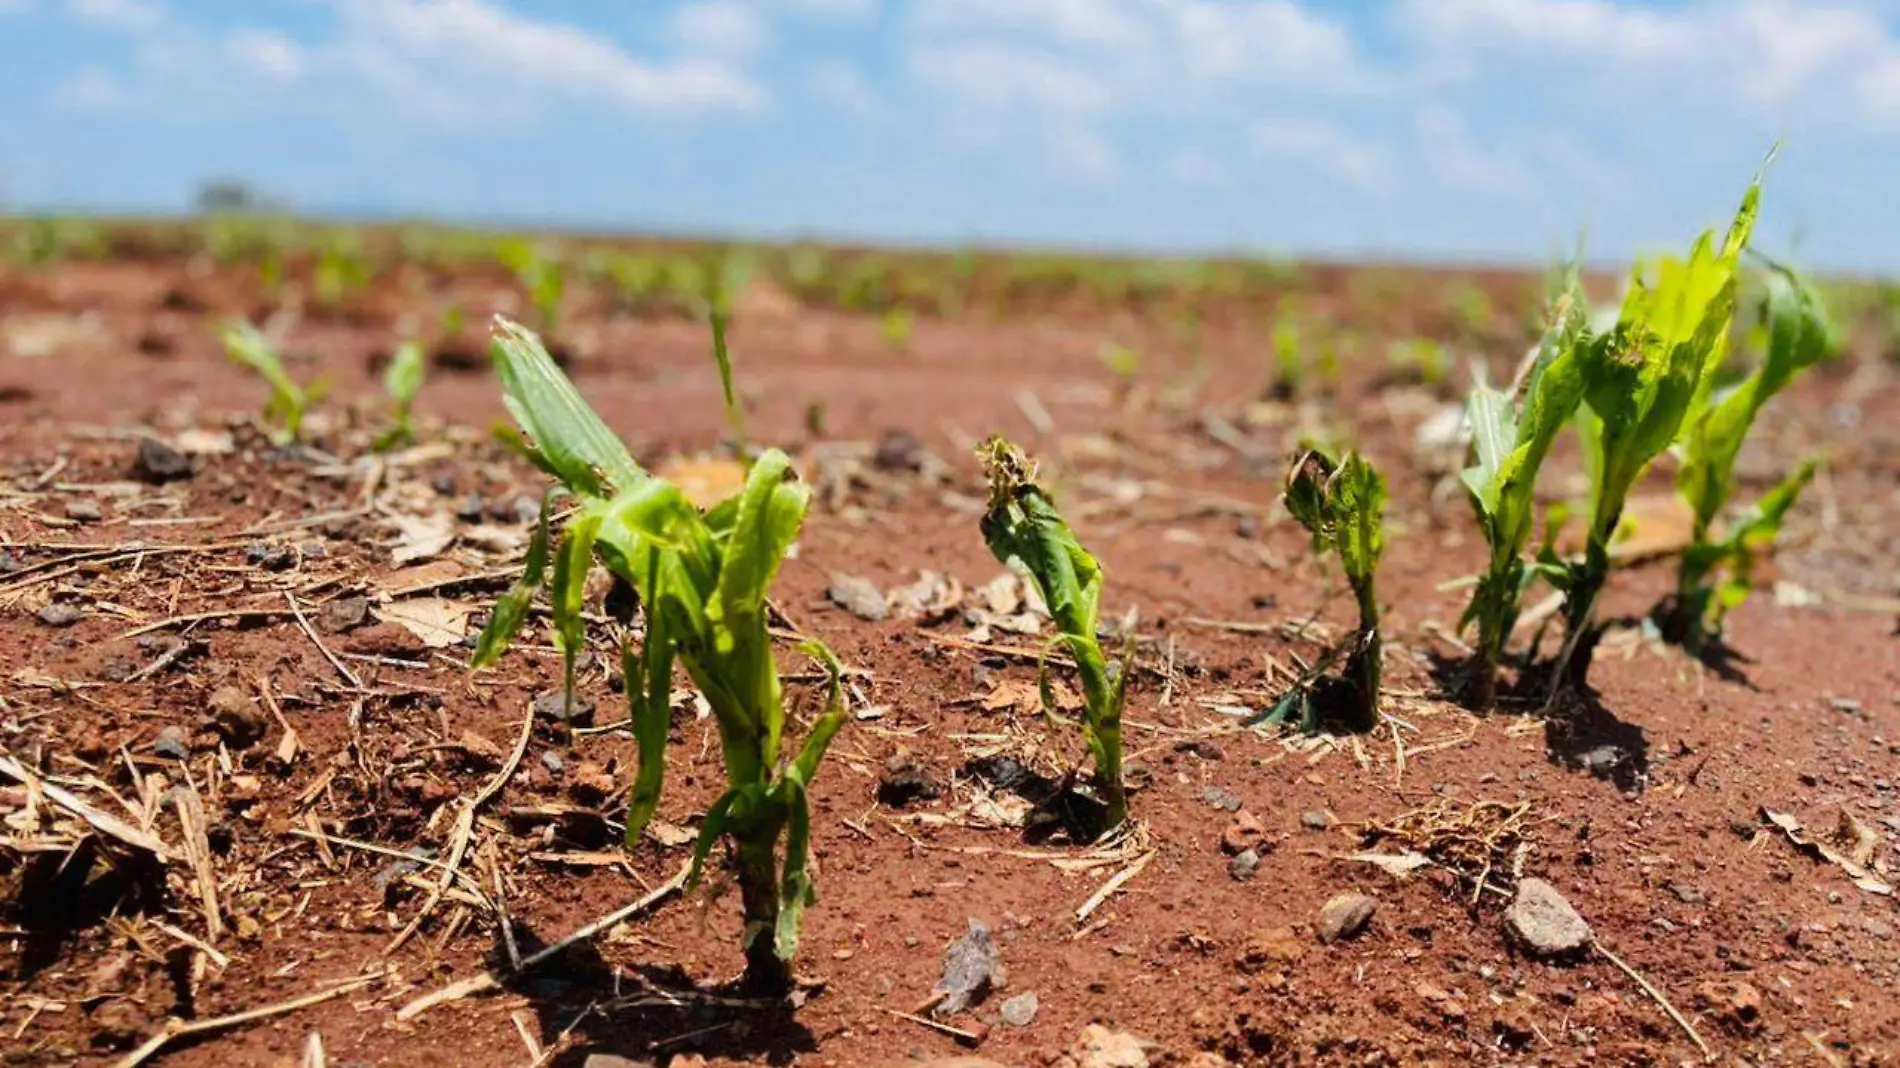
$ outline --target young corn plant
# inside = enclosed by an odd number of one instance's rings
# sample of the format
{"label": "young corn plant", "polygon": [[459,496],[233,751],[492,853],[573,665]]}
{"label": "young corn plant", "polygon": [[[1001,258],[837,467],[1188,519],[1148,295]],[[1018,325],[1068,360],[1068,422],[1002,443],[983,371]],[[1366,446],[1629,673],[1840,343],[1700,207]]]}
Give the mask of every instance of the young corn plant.
{"label": "young corn plant", "polygon": [[1739,605],[1751,593],[1753,564],[1758,554],[1773,545],[1783,518],[1815,473],[1817,461],[1809,460],[1740,515],[1718,539],[1711,531],[1733,494],[1735,465],[1744,439],[1762,407],[1799,372],[1828,358],[1839,344],[1818,291],[1783,266],[1770,265],[1765,302],[1766,354],[1762,365],[1724,394],[1714,395],[1689,413],[1676,447],[1680,460],[1676,486],[1693,513],[1692,540],[1680,563],[1677,591],[1664,612],[1665,633],[1692,647],[1720,633],[1725,612]]}
{"label": "young corn plant", "polygon": [[[1386,498],[1385,479],[1355,450],[1338,461],[1321,448],[1309,447],[1293,462],[1283,496],[1289,512],[1312,533],[1317,550],[1332,549],[1339,557],[1358,606],[1361,624],[1352,639],[1344,675],[1351,689],[1348,709],[1353,729],[1366,730],[1378,724],[1382,650],[1375,576],[1384,545],[1382,521]],[[1317,728],[1317,713],[1309,701],[1304,726],[1309,730]]]}
{"label": "young corn plant", "polygon": [[1546,573],[1564,594],[1565,640],[1554,666],[1551,693],[1564,684],[1584,685],[1599,632],[1594,622],[1595,607],[1610,571],[1609,547],[1618,529],[1629,492],[1655,458],[1676,439],[1687,416],[1707,403],[1714,370],[1726,355],[1735,310],[1740,258],[1748,243],[1758,211],[1761,180],[1758,176],[1746,191],[1738,213],[1721,244],[1707,231],[1695,242],[1687,259],[1664,258],[1655,265],[1652,277],[1635,276],[1613,327],[1579,345],[1585,398],[1579,421],[1592,490],[1584,556],[1566,562],[1545,554]]}
{"label": "young corn plant", "polygon": [[327,392],[327,382],[319,378],[306,385],[299,384],[290,376],[275,348],[265,336],[248,322],[236,322],[226,326],[219,335],[230,359],[260,375],[272,390],[263,412],[266,422],[276,422],[278,427],[270,432],[271,439],[278,445],[288,445],[299,440],[307,409]]}
{"label": "young corn plant", "polygon": [[1471,704],[1482,711],[1495,705],[1498,668],[1534,572],[1526,565],[1525,552],[1534,524],[1534,491],[1537,474],[1554,441],[1581,403],[1584,387],[1578,347],[1587,331],[1588,307],[1575,269],[1568,272],[1551,305],[1550,320],[1520,391],[1494,389],[1480,381],[1467,400],[1476,464],[1461,473],[1491,554],[1459,627],[1477,623],[1478,636],[1467,695]]}
{"label": "young corn plant", "polygon": [[[1127,819],[1126,793],[1123,779],[1122,716],[1128,679],[1132,666],[1132,645],[1120,664],[1112,667],[1098,639],[1100,597],[1104,581],[1104,570],[1080,544],[1048,495],[1035,483],[1036,468],[1016,446],[996,435],[979,447],[978,454],[990,481],[990,501],[980,524],[983,537],[998,562],[1026,573],[1040,594],[1081,677],[1084,706],[1083,736],[1095,764],[1095,783],[1106,809],[1106,831],[1119,826]],[[1044,706],[1054,707],[1044,676]]]}
{"label": "young corn plant", "polygon": [[415,439],[412,411],[414,401],[424,381],[426,362],[422,346],[414,340],[405,340],[398,347],[384,373],[383,380],[385,388],[393,403],[393,423],[374,442],[375,451],[384,452],[411,444]]}
{"label": "young corn plant", "polygon": [[784,758],[787,709],[767,627],[767,594],[802,525],[811,496],[782,452],[767,449],[753,464],[741,492],[702,515],[676,486],[645,472],[578,394],[533,333],[498,319],[492,352],[507,407],[525,437],[510,435],[511,442],[577,502],[559,542],[551,551],[545,511],[521,579],[497,606],[474,654],[476,668],[495,662],[525,618],[533,596],[544,587],[551,602],[553,633],[566,665],[566,691],[572,700],[575,659],[584,646],[583,589],[590,571],[601,566],[636,593],[646,612],[642,639],[622,639],[622,665],[639,758],[627,818],[626,841],[632,848],[655,813],[663,787],[674,665],[677,660],[710,706],[719,732],[728,788],[708,809],[693,855],[689,885],[696,884],[712,847],[723,838],[732,841],[744,916],[745,983],[752,989],[779,993],[790,987],[802,911],[814,900],[808,787],[845,716],[836,658],[814,642],[806,647],[831,677],[825,703],[794,757]]}

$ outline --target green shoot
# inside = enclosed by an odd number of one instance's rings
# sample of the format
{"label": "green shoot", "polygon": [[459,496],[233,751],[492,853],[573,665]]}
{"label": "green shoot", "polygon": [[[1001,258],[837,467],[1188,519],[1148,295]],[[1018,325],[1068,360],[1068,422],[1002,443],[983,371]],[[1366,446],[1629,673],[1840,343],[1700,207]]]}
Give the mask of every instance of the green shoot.
{"label": "green shoot", "polygon": [[1392,377],[1395,381],[1415,383],[1437,391],[1449,383],[1453,369],[1453,358],[1445,346],[1430,338],[1416,337],[1395,342],[1388,348],[1387,358]]}
{"label": "green shoot", "polygon": [[497,257],[513,274],[527,296],[534,313],[537,324],[543,333],[552,334],[558,332],[560,309],[566,286],[566,271],[561,261],[548,255],[532,241],[513,237],[501,243],[497,250]]}
{"label": "green shoot", "polygon": [[229,358],[256,373],[270,386],[272,392],[263,412],[266,421],[279,423],[279,428],[271,433],[272,440],[279,445],[291,444],[299,439],[304,418],[309,406],[319,400],[328,389],[323,379],[317,379],[305,387],[291,378],[276,350],[264,335],[248,322],[238,322],[225,326],[220,335]]}
{"label": "green shoot", "polygon": [[811,497],[782,452],[767,449],[752,466],[741,493],[702,515],[677,487],[644,471],[561,373],[534,333],[498,319],[492,351],[507,407],[525,436],[511,435],[512,442],[578,502],[552,552],[544,514],[521,579],[497,607],[475,650],[475,667],[495,662],[522,623],[534,592],[546,588],[571,700],[575,662],[586,641],[582,594],[590,572],[598,565],[635,590],[646,613],[642,639],[622,638],[622,664],[639,758],[627,819],[627,842],[632,848],[655,813],[662,792],[676,659],[711,707],[721,741],[728,788],[708,809],[694,853],[690,883],[696,884],[710,849],[723,837],[733,841],[745,920],[746,981],[756,989],[781,993],[790,986],[802,911],[814,898],[809,859],[811,832],[807,787],[846,716],[835,657],[814,642],[805,647],[830,677],[823,706],[795,757],[785,760],[782,742],[788,716],[767,623],[767,593],[801,528]]}
{"label": "green shoot", "polygon": [[1270,388],[1270,395],[1277,400],[1292,400],[1300,394],[1307,370],[1302,351],[1300,331],[1292,321],[1283,320],[1273,328],[1270,341],[1274,368],[1274,379]]}
{"label": "green shoot", "polygon": [[1566,638],[1553,672],[1552,695],[1562,683],[1584,685],[1598,636],[1593,612],[1610,570],[1609,546],[1621,522],[1626,497],[1652,461],[1674,442],[1687,416],[1707,404],[1713,372],[1726,355],[1735,309],[1740,257],[1749,240],[1758,211],[1761,177],[1749,185],[1734,221],[1719,246],[1709,231],[1696,240],[1687,259],[1664,258],[1656,265],[1653,279],[1636,275],[1613,328],[1584,340],[1579,348],[1585,400],[1579,421],[1592,488],[1584,557],[1568,562],[1547,559],[1553,581],[1565,593]]}
{"label": "green shoot", "polygon": [[[1681,460],[1676,487],[1693,512],[1692,540],[1681,561],[1677,591],[1667,621],[1671,635],[1692,645],[1719,632],[1724,614],[1748,597],[1754,556],[1774,543],[1781,520],[1815,472],[1816,462],[1808,461],[1755,505],[1718,541],[1711,530],[1733,494],[1734,469],[1744,438],[1762,407],[1800,371],[1823,361],[1840,346],[1818,292],[1785,267],[1771,265],[1764,311],[1768,334],[1764,364],[1723,395],[1714,395],[1688,415],[1676,447]],[[1728,577],[1718,582],[1716,573],[1725,569]]]}
{"label": "green shoot", "polygon": [[1469,692],[1471,703],[1482,711],[1495,704],[1498,667],[1520,611],[1522,599],[1534,574],[1526,565],[1524,554],[1534,523],[1534,491],[1537,474],[1552,445],[1581,402],[1584,389],[1578,347],[1586,332],[1588,309],[1576,269],[1570,269],[1552,302],[1549,322],[1519,397],[1479,382],[1466,402],[1477,464],[1461,473],[1491,554],[1460,625],[1478,624],[1478,637]]}
{"label": "green shoot", "polygon": [[398,347],[384,373],[383,380],[385,389],[394,403],[393,424],[375,441],[374,450],[380,452],[411,444],[415,439],[412,415],[413,403],[424,381],[426,364],[423,347],[415,340],[405,340]]}
{"label": "green shoot", "polygon": [[1106,808],[1106,827],[1111,830],[1127,820],[1127,803],[1123,779],[1122,714],[1131,662],[1127,656],[1119,667],[1111,667],[1098,640],[1099,604],[1105,574],[1095,559],[1083,548],[1046,493],[1035,483],[1036,468],[1014,444],[994,435],[977,450],[990,482],[990,502],[981,522],[981,532],[993,555],[1004,565],[1025,573],[1039,591],[1076,666],[1082,683],[1085,711],[1082,735],[1095,761],[1096,784]]}
{"label": "green shoot", "polygon": [[1320,448],[1309,447],[1296,459],[1289,472],[1284,498],[1288,510],[1313,536],[1316,550],[1332,549],[1338,555],[1357,603],[1361,623],[1351,642],[1345,675],[1352,688],[1352,727],[1369,730],[1379,722],[1382,646],[1374,575],[1384,547],[1382,522],[1386,499],[1386,484],[1374,467],[1354,450],[1338,461]]}
{"label": "green shoot", "polygon": [[900,352],[908,349],[915,322],[915,314],[908,309],[901,307],[892,307],[883,314],[880,325],[880,336],[887,347]]}

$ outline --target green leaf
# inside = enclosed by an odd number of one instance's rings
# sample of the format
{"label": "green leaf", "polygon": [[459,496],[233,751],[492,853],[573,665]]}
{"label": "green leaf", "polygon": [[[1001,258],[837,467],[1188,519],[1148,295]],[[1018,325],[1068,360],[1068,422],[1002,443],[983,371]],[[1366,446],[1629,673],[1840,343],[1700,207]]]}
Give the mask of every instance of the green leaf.
{"label": "green leaf", "polygon": [[648,477],[617,438],[582,399],[534,333],[498,315],[490,353],[503,386],[504,403],[550,468],[574,491],[598,497],[631,488]]}
{"label": "green leaf", "polygon": [[779,895],[779,910],[774,937],[774,950],[779,959],[788,962],[795,958],[800,926],[805,908],[815,900],[815,891],[809,868],[811,834],[810,815],[806,791],[798,783],[788,782],[782,792],[781,802],[787,809],[786,851]]}
{"label": "green leaf", "polygon": [[573,709],[576,661],[586,644],[585,622],[582,618],[585,584],[593,563],[593,546],[602,522],[601,512],[591,508],[578,513],[570,520],[565,534],[555,554],[550,596],[555,638],[563,658],[564,674],[564,717],[571,720]]}
{"label": "green leaf", "polygon": [[[674,632],[675,612],[655,610],[650,600],[646,618],[646,631],[638,657],[633,654],[630,643],[622,647],[623,674],[638,752],[638,766],[629,802],[626,830],[627,846],[632,849],[657,810],[664,782],[666,747],[671,724],[671,680],[676,639]],[[659,588],[661,556],[653,553],[648,559],[648,589]]]}
{"label": "green leaf", "polygon": [[424,379],[426,364],[424,351],[421,345],[413,340],[406,340],[400,344],[385,371],[383,380],[386,390],[399,405],[406,409],[418,394]]}
{"label": "green leaf", "polygon": [[832,652],[821,643],[814,640],[801,644],[801,650],[819,660],[827,674],[825,708],[814,722],[798,755],[782,772],[780,780],[795,783],[801,791],[812,781],[832,740],[847,719],[847,710],[842,694],[842,667]]}
{"label": "green leaf", "polygon": [[541,589],[549,555],[549,527],[552,504],[557,491],[550,491],[543,499],[537,524],[531,537],[522,575],[497,603],[478,641],[471,663],[472,668],[479,669],[493,664],[501,655],[525,619],[535,593]]}
{"label": "green leaf", "polygon": [[717,840],[727,832],[733,807],[740,799],[746,788],[733,788],[721,795],[709,808],[702,820],[700,832],[693,849],[685,889],[689,892],[698,885],[702,875],[704,863]]}

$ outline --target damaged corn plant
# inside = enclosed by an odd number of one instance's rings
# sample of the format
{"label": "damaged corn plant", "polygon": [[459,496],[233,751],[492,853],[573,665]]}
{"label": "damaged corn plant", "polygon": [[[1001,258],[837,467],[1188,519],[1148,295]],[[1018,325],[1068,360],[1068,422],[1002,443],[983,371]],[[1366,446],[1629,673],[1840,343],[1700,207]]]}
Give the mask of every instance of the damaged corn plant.
{"label": "damaged corn plant", "polygon": [[1551,693],[1563,685],[1584,686],[1599,632],[1594,613],[1611,568],[1610,548],[1620,526],[1629,493],[1654,460],[1676,440],[1688,416],[1707,404],[1715,370],[1726,356],[1734,318],[1741,257],[1748,244],[1758,212],[1762,178],[1758,177],[1749,186],[1727,235],[1718,243],[1712,231],[1700,235],[1686,258],[1665,257],[1634,275],[1613,327],[1579,342],[1584,401],[1578,420],[1590,482],[1589,516],[1583,556],[1565,561],[1546,551],[1544,573],[1564,594],[1565,640],[1554,666]]}
{"label": "damaged corn plant", "polygon": [[1763,406],[1801,371],[1826,359],[1840,346],[1819,293],[1790,269],[1770,263],[1763,309],[1768,339],[1762,365],[1722,394],[1705,391],[1706,399],[1692,408],[1675,448],[1680,460],[1675,485],[1693,513],[1691,541],[1680,562],[1677,591],[1664,606],[1662,625],[1666,635],[1693,648],[1720,635],[1725,614],[1742,603],[1752,590],[1755,559],[1774,544],[1783,520],[1817,470],[1818,460],[1810,459],[1732,519],[1718,535],[1715,527],[1733,496],[1736,464],[1743,441]]}
{"label": "damaged corn plant", "polygon": [[805,519],[811,491],[795,477],[785,453],[768,449],[752,463],[741,492],[702,514],[677,486],[644,471],[580,396],[532,332],[498,318],[491,350],[507,408],[522,432],[502,436],[560,484],[549,496],[571,498],[572,509],[557,544],[551,540],[545,508],[521,579],[497,605],[474,654],[476,668],[495,662],[526,617],[534,595],[544,589],[550,602],[553,636],[565,664],[565,691],[572,702],[576,658],[586,643],[582,593],[590,571],[600,566],[636,593],[644,611],[644,634],[620,638],[625,687],[639,756],[625,832],[629,848],[639,841],[662,796],[676,660],[712,709],[719,733],[728,788],[707,810],[694,851],[688,886],[697,884],[710,850],[723,838],[731,841],[744,914],[745,984],[756,991],[782,992],[791,986],[801,915],[814,896],[810,859],[811,823],[807,791],[832,739],[846,718],[836,659],[817,642],[804,646],[829,675],[823,706],[793,757],[785,759],[787,707],[768,632],[767,594]]}
{"label": "damaged corn plant", "polygon": [[1467,411],[1475,463],[1461,474],[1489,550],[1489,559],[1459,626],[1477,625],[1477,638],[1466,695],[1471,706],[1483,710],[1495,706],[1500,662],[1519,616],[1523,599],[1537,572],[1527,564],[1525,551],[1535,523],[1535,483],[1539,471],[1559,433],[1569,423],[1582,399],[1584,385],[1578,348],[1586,334],[1588,309],[1575,268],[1566,270],[1552,300],[1546,329],[1519,388],[1498,390],[1480,381],[1468,398]]}
{"label": "damaged corn plant", "polygon": [[[1338,556],[1357,605],[1360,625],[1349,640],[1344,680],[1349,690],[1345,707],[1351,728],[1368,730],[1379,722],[1382,648],[1375,576],[1384,545],[1382,522],[1387,495],[1383,476],[1355,450],[1338,459],[1322,448],[1309,446],[1296,458],[1289,472],[1283,498],[1290,514],[1312,534],[1317,551],[1331,550]],[[1268,721],[1287,719],[1295,699],[1302,707],[1302,727],[1309,732],[1319,729],[1319,706],[1300,688],[1280,703]]]}
{"label": "damaged corn plant", "polygon": [[[1065,646],[1075,664],[1082,685],[1084,706],[1083,737],[1095,763],[1095,785],[1106,808],[1106,830],[1116,828],[1127,820],[1127,802],[1123,776],[1122,715],[1132,660],[1132,643],[1119,664],[1110,664],[1098,637],[1104,571],[1096,560],[1079,542],[1047,493],[1036,482],[1036,467],[1017,446],[994,435],[977,449],[990,483],[989,503],[980,525],[984,540],[998,561],[1027,575],[1041,596],[1060,634],[1054,641]],[[1046,671],[1041,682],[1044,709],[1055,707]]]}

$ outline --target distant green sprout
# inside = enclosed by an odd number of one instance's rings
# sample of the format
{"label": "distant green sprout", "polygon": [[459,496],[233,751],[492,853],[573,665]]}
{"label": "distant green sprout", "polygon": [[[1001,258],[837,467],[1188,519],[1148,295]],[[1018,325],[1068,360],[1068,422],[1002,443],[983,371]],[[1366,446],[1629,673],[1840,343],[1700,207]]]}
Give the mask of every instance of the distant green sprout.
{"label": "distant green sprout", "polygon": [[522,238],[510,238],[500,243],[495,255],[511,271],[524,291],[534,312],[537,325],[544,334],[558,333],[560,308],[566,289],[567,273],[564,264],[533,242]]}
{"label": "distant green sprout", "polygon": [[908,348],[915,322],[915,314],[908,309],[901,307],[892,307],[884,312],[880,325],[880,335],[885,345],[891,349],[901,351]]}
{"label": "distant green sprout", "polygon": [[426,361],[423,347],[415,340],[405,340],[398,347],[384,373],[384,386],[394,404],[392,425],[375,441],[374,451],[382,452],[411,444],[415,438],[412,415],[413,403],[425,379]]}
{"label": "distant green sprout", "polygon": [[[1344,675],[1352,689],[1350,708],[1353,729],[1368,730],[1379,723],[1382,656],[1380,613],[1375,586],[1376,570],[1384,548],[1383,517],[1387,497],[1384,479],[1357,451],[1348,452],[1340,461],[1321,448],[1307,447],[1295,461],[1289,472],[1283,498],[1290,514],[1312,534],[1316,550],[1333,550],[1338,556],[1356,600],[1360,621],[1351,643]],[[1316,713],[1309,702],[1305,725],[1308,730],[1316,728]]]}
{"label": "distant green sprout", "polygon": [[1536,477],[1553,443],[1581,403],[1584,386],[1578,349],[1587,332],[1588,306],[1575,268],[1568,270],[1551,303],[1550,320],[1522,388],[1517,392],[1494,389],[1480,381],[1466,402],[1476,464],[1461,473],[1491,554],[1459,627],[1477,622],[1478,642],[1468,694],[1471,704],[1482,711],[1495,705],[1498,668],[1534,572],[1527,566],[1524,554],[1534,525]]}
{"label": "distant green sprout", "polygon": [[1636,274],[1612,328],[1584,339],[1579,348],[1585,400],[1578,419],[1592,491],[1584,556],[1567,562],[1546,556],[1544,571],[1565,596],[1566,638],[1553,668],[1552,696],[1561,684],[1584,685],[1599,633],[1594,621],[1595,608],[1610,571],[1609,547],[1621,523],[1626,497],[1653,460],[1675,441],[1688,415],[1706,405],[1713,370],[1725,357],[1734,317],[1740,258],[1748,243],[1757,216],[1761,187],[1759,175],[1746,191],[1736,217],[1719,247],[1709,231],[1697,239],[1687,259],[1663,258],[1655,266],[1653,279]]}
{"label": "distant green sprout", "polygon": [[1453,360],[1449,351],[1440,343],[1430,338],[1419,337],[1396,341],[1388,348],[1387,357],[1393,376],[1398,380],[1414,382],[1438,390],[1449,382],[1453,369]]}
{"label": "distant green sprout", "polygon": [[331,310],[340,307],[349,296],[367,284],[370,276],[370,269],[352,235],[336,235],[320,251],[313,273],[313,296],[319,307]]}
{"label": "distant green sprout", "polygon": [[1693,646],[1720,632],[1725,612],[1740,605],[1751,592],[1755,557],[1773,544],[1785,515],[1816,471],[1817,461],[1809,460],[1742,514],[1718,541],[1711,530],[1733,494],[1735,464],[1745,437],[1762,407],[1799,372],[1828,358],[1840,346],[1818,291],[1786,268],[1775,264],[1768,273],[1766,304],[1767,345],[1763,365],[1724,394],[1711,394],[1690,410],[1675,448],[1680,458],[1676,487],[1693,511],[1692,540],[1681,561],[1676,594],[1665,621],[1673,636]]}
{"label": "distant green sprout", "polygon": [[328,391],[327,382],[320,377],[307,385],[301,385],[291,378],[276,350],[264,335],[248,322],[238,322],[225,326],[220,335],[228,356],[235,362],[252,370],[265,380],[272,392],[263,412],[266,421],[281,424],[270,436],[278,445],[286,445],[299,440],[306,411]]}
{"label": "distant green sprout", "polygon": [[1292,321],[1283,320],[1273,327],[1270,339],[1274,376],[1269,395],[1281,400],[1291,400],[1300,395],[1307,373],[1300,330]]}
{"label": "distant green sprout", "polygon": [[532,332],[498,319],[492,351],[507,407],[526,436],[512,442],[578,502],[551,554],[546,505],[521,580],[497,604],[472,660],[476,668],[494,663],[522,624],[535,593],[545,588],[551,601],[553,633],[564,660],[565,693],[572,702],[576,659],[585,646],[584,588],[597,564],[634,590],[645,609],[644,637],[622,639],[622,667],[639,758],[625,826],[629,849],[638,842],[661,800],[676,658],[711,708],[721,741],[728,788],[707,810],[693,854],[689,886],[697,883],[709,851],[722,836],[734,841],[743,910],[747,986],[774,994],[790,988],[802,912],[814,899],[810,861],[811,824],[807,790],[832,739],[846,720],[835,656],[814,641],[802,648],[820,662],[828,678],[824,705],[795,758],[783,760],[782,740],[788,717],[768,629],[767,596],[778,569],[791,550],[810,505],[810,486],[796,479],[785,453],[768,449],[752,464],[742,491],[702,515],[673,484],[646,473],[581,398]]}
{"label": "distant green sprout", "polygon": [[[1083,548],[1046,493],[1036,483],[1036,469],[1017,446],[994,435],[977,450],[990,482],[990,500],[980,525],[986,543],[999,562],[1025,573],[1039,592],[1081,677],[1084,703],[1083,738],[1094,759],[1096,784],[1106,808],[1106,828],[1119,827],[1128,817],[1123,771],[1122,716],[1132,659],[1132,643],[1120,666],[1112,668],[1098,641],[1099,612],[1104,573],[1097,561]],[[1055,704],[1044,676],[1042,701],[1047,709]]]}
{"label": "distant green sprout", "polygon": [[1474,283],[1465,280],[1453,288],[1449,300],[1451,315],[1455,328],[1461,337],[1470,340],[1482,339],[1489,334],[1496,318],[1496,311],[1486,291]]}

